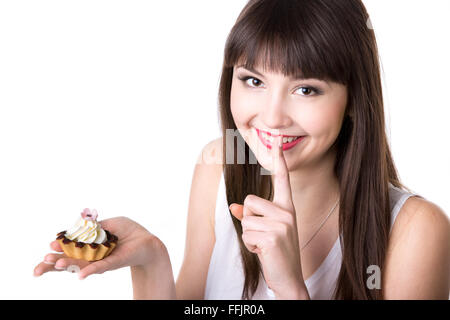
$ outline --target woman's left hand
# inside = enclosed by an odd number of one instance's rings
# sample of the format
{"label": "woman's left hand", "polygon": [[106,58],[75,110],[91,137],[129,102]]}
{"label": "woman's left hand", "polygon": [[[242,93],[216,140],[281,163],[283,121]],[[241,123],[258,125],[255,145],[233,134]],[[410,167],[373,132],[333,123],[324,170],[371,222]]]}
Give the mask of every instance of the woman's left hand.
{"label": "woman's left hand", "polygon": [[242,236],[243,241],[249,251],[257,254],[261,263],[265,280],[269,288],[274,292],[277,299],[310,299],[303,279],[295,210],[292,199],[288,170],[280,144],[281,136],[277,136],[272,146],[274,194],[272,202],[254,195],[248,195],[244,201],[244,205],[230,204],[230,212],[241,221],[243,231]]}

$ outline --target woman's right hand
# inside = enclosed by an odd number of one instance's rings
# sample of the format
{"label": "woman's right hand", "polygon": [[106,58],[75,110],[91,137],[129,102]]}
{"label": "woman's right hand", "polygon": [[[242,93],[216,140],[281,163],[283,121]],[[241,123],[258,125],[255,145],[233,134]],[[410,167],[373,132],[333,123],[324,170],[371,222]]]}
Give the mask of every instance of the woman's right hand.
{"label": "woman's right hand", "polygon": [[79,278],[83,279],[92,274],[100,274],[107,271],[129,266],[148,266],[159,259],[164,245],[161,240],[137,223],[130,219],[125,217],[118,217],[104,220],[99,222],[102,228],[117,236],[119,240],[115,248],[110,255],[101,260],[91,262],[67,257],[56,240],[50,243],[50,247],[55,251],[63,253],[51,253],[46,255],[43,262],[37,265],[34,270],[34,275],[39,276],[50,271],[61,271],[65,270],[69,267],[77,266],[79,269]]}

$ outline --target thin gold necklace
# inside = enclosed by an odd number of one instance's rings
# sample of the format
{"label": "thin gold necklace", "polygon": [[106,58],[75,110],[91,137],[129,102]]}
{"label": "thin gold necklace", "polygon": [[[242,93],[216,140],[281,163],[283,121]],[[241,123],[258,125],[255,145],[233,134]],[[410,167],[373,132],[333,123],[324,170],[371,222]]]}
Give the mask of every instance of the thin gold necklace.
{"label": "thin gold necklace", "polygon": [[310,243],[315,236],[320,230],[324,224],[330,216],[334,211],[339,202],[339,197],[338,199],[333,207],[330,211],[329,213],[321,223],[317,230],[315,232],[312,236],[300,250],[301,251]]}

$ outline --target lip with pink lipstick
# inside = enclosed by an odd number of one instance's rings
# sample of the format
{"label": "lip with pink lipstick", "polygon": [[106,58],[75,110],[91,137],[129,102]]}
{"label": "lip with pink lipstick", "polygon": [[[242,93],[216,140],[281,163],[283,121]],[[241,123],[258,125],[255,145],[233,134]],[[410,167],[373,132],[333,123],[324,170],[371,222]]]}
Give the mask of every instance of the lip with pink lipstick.
{"label": "lip with pink lipstick", "polygon": [[[269,149],[271,149],[275,137],[279,136],[280,135],[275,135],[270,133],[270,132],[265,131],[255,128],[257,132],[257,134],[261,142]],[[303,140],[306,136],[294,136],[282,135],[283,139],[283,151],[285,151],[291,149]]]}

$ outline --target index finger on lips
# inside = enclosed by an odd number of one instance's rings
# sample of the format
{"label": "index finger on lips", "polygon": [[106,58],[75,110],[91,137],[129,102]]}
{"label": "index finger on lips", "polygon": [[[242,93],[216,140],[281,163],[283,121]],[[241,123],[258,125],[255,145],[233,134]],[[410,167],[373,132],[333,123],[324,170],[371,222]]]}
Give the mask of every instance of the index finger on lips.
{"label": "index finger on lips", "polygon": [[292,197],[289,178],[289,173],[283,151],[282,146],[282,135],[278,135],[280,136],[275,137],[273,145],[271,150],[272,154],[273,168],[272,172],[273,178],[274,190],[273,203],[288,211],[293,211],[293,206]]}

